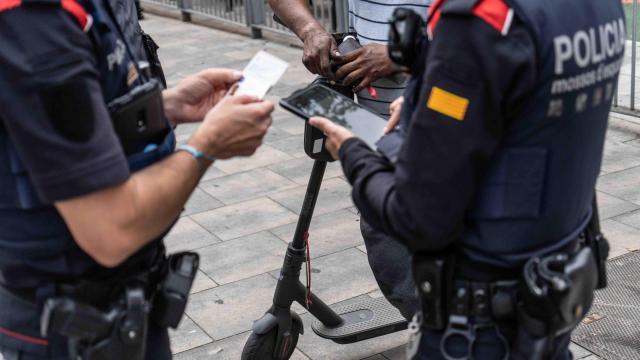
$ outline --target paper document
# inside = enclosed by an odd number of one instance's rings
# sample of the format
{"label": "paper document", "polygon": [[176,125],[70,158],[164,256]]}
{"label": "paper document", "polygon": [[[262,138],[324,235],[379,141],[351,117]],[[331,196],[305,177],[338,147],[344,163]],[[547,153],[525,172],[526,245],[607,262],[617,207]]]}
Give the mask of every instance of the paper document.
{"label": "paper document", "polygon": [[243,79],[239,84],[236,94],[241,94],[252,95],[262,99],[273,85],[274,86],[285,72],[289,64],[283,60],[265,51],[259,51],[251,60],[243,71]]}

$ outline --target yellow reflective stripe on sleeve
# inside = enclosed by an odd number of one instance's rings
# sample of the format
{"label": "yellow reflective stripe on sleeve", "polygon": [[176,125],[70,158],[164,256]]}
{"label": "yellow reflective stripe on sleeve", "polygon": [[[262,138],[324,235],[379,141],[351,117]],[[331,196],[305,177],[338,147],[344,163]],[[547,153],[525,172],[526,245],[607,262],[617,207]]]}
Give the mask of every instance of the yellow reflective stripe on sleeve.
{"label": "yellow reflective stripe on sleeve", "polygon": [[460,121],[464,120],[469,104],[469,99],[457,95],[435,86],[431,89],[431,93],[427,102],[427,108],[445,115],[457,120]]}

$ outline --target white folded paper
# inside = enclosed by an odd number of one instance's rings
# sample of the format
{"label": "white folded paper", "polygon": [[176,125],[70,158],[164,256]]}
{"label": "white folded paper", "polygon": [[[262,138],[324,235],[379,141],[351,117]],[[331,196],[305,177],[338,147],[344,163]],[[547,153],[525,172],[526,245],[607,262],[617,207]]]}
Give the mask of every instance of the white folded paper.
{"label": "white folded paper", "polygon": [[275,85],[285,72],[289,64],[285,61],[265,51],[259,51],[250,61],[243,71],[243,79],[239,84],[236,94],[241,94],[252,95],[262,99],[267,93],[271,87]]}

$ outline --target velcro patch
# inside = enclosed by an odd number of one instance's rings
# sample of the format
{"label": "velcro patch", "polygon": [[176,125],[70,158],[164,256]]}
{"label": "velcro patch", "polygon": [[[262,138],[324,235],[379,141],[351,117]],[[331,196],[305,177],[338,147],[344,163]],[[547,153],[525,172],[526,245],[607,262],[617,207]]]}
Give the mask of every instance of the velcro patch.
{"label": "velcro patch", "polygon": [[434,86],[428,99],[426,106],[430,109],[459,121],[464,120],[470,101],[468,99],[445,90],[438,87]]}
{"label": "velcro patch", "polygon": [[92,136],[94,132],[94,115],[91,91],[86,83],[82,81],[71,81],[60,85],[44,89],[40,91],[40,97],[45,110],[54,128],[67,140],[73,142],[83,143],[89,140]]}

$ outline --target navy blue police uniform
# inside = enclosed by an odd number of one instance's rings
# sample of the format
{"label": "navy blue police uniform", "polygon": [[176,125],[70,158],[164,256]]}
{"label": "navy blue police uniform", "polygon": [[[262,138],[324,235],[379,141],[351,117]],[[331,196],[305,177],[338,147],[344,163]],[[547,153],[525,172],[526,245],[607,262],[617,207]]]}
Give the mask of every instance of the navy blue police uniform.
{"label": "navy blue police uniform", "polygon": [[[58,293],[60,284],[75,283],[78,279],[99,283],[93,294],[84,294],[81,299],[95,302],[107,297],[111,279],[123,278],[149,268],[165,252],[161,240],[154,241],[115,269],[104,269],[78,247],[53,203],[93,192],[125,182],[130,174],[159,160],[174,151],[175,139],[170,125],[158,141],[137,152],[125,153],[113,126],[107,104],[152,79],[148,67],[150,59],[145,48],[133,1],[95,0],[0,0],[0,7],[0,172],[0,350],[6,359],[65,359],[69,357],[66,339],[55,335],[44,337],[40,334],[40,312],[43,300]],[[167,329],[149,324],[146,358],[153,359],[170,359]]]}
{"label": "navy blue police uniform", "polygon": [[[345,174],[353,187],[353,198],[367,222],[405,243],[414,255],[444,252],[455,255],[453,293],[464,294],[471,282],[483,283],[517,279],[525,262],[534,257],[572,248],[591,217],[595,183],[599,172],[608,116],[624,50],[625,33],[622,8],[619,0],[439,0],[431,8],[427,30],[430,39],[424,68],[413,80],[415,94],[409,94],[401,123],[408,127],[406,139],[395,167],[369,149],[361,139],[353,138],[343,143],[339,154]],[[464,331],[455,336],[444,330],[424,330],[417,359],[461,358],[500,359],[517,356],[516,339],[517,319],[481,322],[472,301],[468,299],[472,311],[465,313]],[[550,358],[569,359],[567,334],[558,338]]]}

